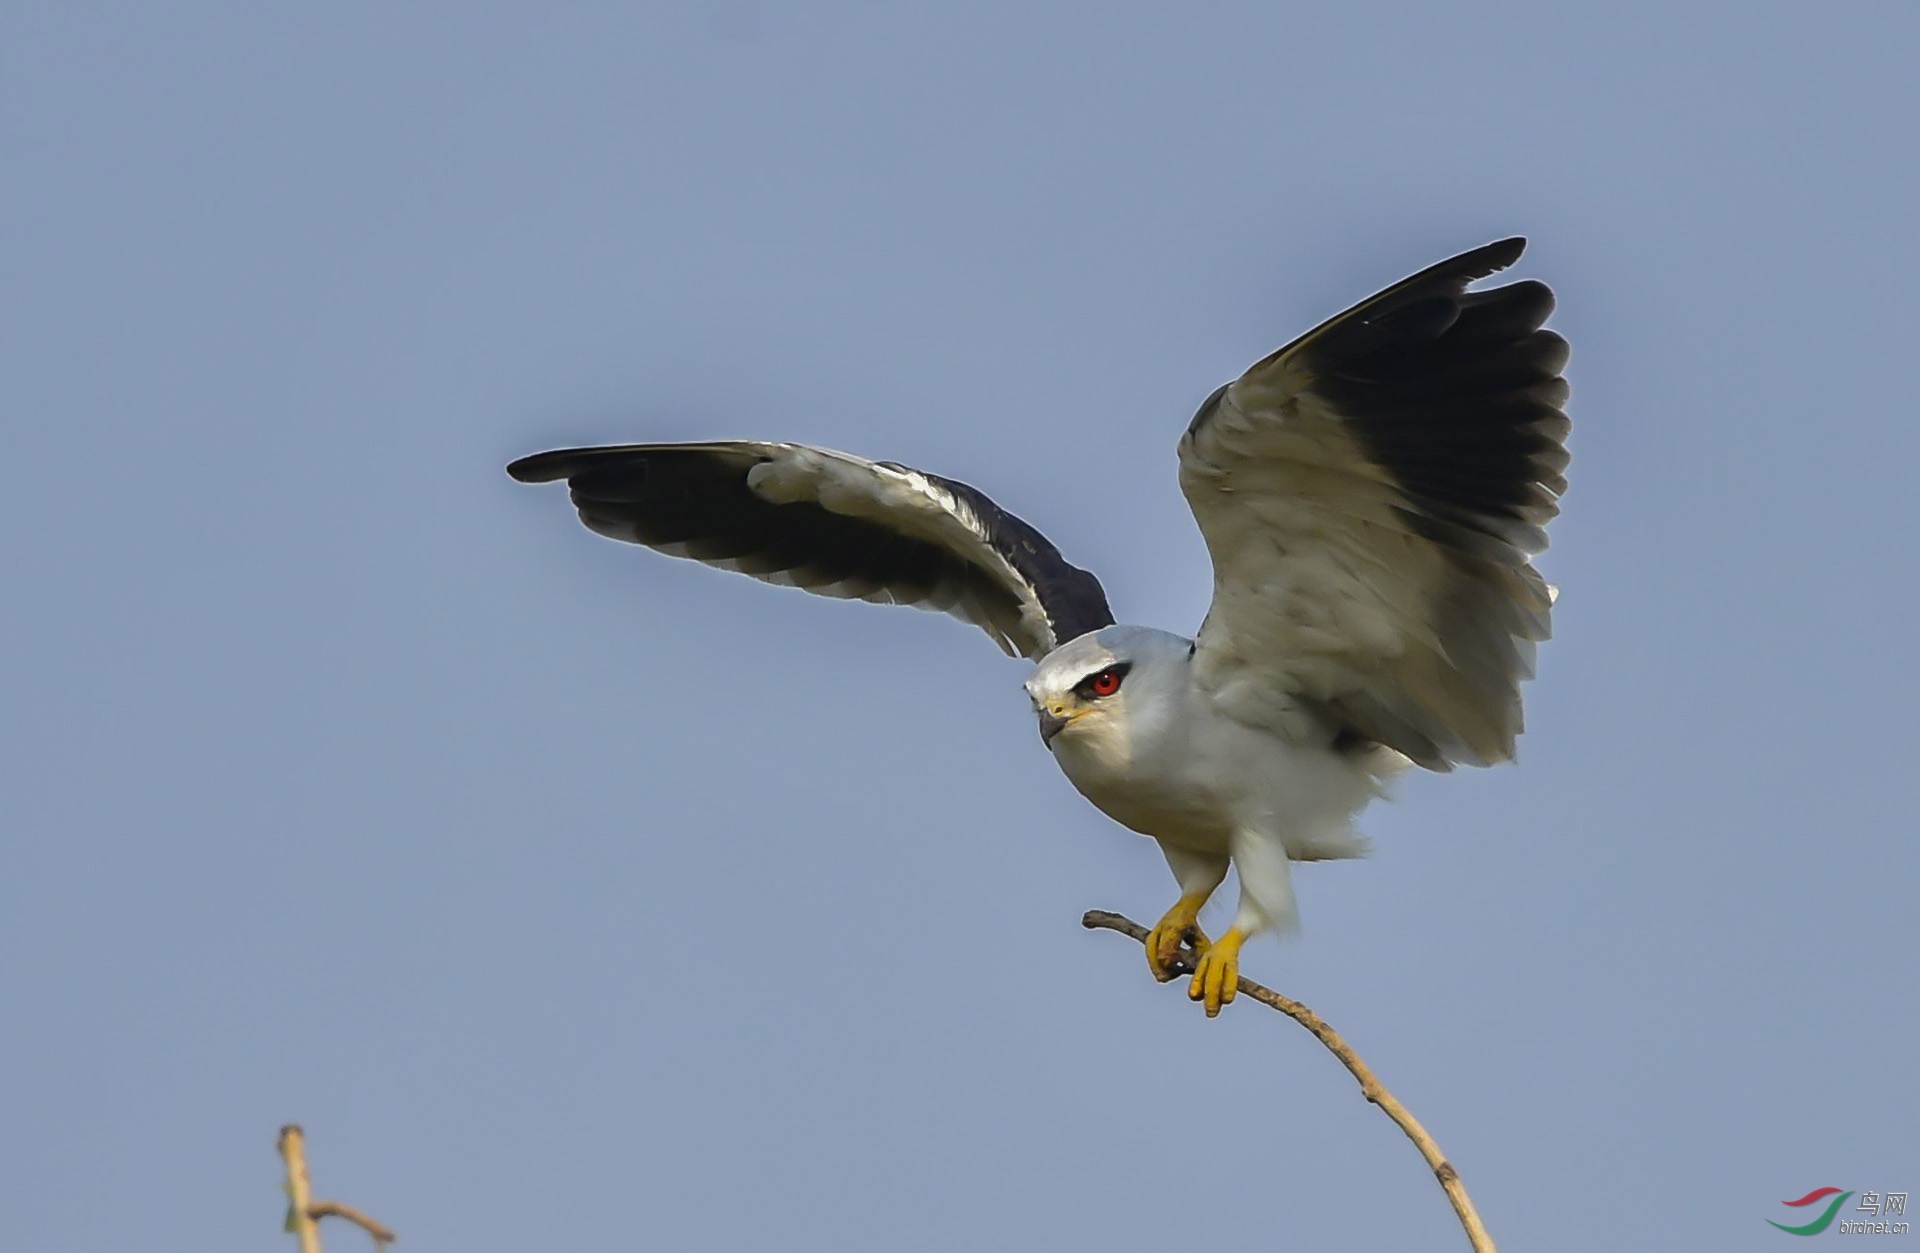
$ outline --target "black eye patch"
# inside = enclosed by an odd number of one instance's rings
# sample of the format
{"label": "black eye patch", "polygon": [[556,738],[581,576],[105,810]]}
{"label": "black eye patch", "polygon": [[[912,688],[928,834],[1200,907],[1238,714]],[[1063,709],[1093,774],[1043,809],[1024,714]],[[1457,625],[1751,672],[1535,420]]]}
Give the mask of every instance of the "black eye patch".
{"label": "black eye patch", "polygon": [[1088,675],[1073,686],[1073,692],[1083,700],[1098,699],[1115,694],[1134,664],[1130,662],[1116,662]]}

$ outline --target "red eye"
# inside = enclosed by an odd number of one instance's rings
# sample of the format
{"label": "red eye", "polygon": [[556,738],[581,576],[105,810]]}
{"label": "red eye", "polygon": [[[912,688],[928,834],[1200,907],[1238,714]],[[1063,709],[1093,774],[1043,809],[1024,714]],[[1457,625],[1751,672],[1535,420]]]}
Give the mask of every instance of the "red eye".
{"label": "red eye", "polygon": [[1098,673],[1090,680],[1090,690],[1097,697],[1107,697],[1117,693],[1121,686],[1121,674],[1117,668],[1109,668]]}

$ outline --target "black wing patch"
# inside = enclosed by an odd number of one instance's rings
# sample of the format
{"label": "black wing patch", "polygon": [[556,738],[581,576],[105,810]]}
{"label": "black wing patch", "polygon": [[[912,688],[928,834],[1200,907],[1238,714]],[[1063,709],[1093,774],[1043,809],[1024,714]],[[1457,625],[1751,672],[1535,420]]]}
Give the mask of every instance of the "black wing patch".
{"label": "black wing patch", "polygon": [[1096,575],[1067,561],[1052,542],[1024,519],[999,507],[988,495],[965,483],[929,473],[925,476],[969,504],[975,514],[986,542],[1008,562],[1037,597],[1053,627],[1054,646],[1116,623],[1103,588]]}
{"label": "black wing patch", "polygon": [[1545,525],[1558,513],[1558,498],[1565,490],[1568,385],[1560,376],[1570,353],[1563,337],[1542,328],[1556,303],[1548,286],[1532,280],[1468,294],[1467,284],[1517,261],[1525,241],[1513,239],[1477,249],[1406,279],[1303,337],[1294,351],[1312,380],[1307,388],[1330,404],[1372,459],[1392,475],[1410,504],[1409,517],[1425,537],[1467,556],[1515,566],[1546,547]]}

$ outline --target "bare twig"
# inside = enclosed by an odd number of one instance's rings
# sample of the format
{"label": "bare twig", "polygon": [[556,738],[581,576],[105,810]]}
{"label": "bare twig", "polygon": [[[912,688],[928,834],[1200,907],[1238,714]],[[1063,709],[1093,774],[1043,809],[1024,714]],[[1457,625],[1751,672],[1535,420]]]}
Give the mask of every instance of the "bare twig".
{"label": "bare twig", "polygon": [[397,1239],[393,1231],[356,1208],[339,1202],[311,1200],[311,1186],[304,1151],[304,1133],[297,1124],[289,1124],[281,1128],[278,1143],[279,1151],[286,1164],[286,1189],[289,1199],[287,1230],[297,1235],[301,1253],[321,1253],[318,1223],[324,1217],[337,1217],[358,1225],[369,1234],[378,1250]]}
{"label": "bare twig", "polygon": [[[1239,992],[1293,1019],[1315,1036],[1359,1082],[1363,1095],[1391,1119],[1414,1144],[1444,1190],[1475,1253],[1494,1253],[1496,1246],[1479,1217],[1458,1173],[1423,1126],[1380,1082],[1372,1071],[1327,1023],[1306,1006],[1243,977],[1237,982]],[[1149,931],[1120,914],[1096,910],[1085,913],[1081,924],[1088,929],[1109,929],[1144,943]],[[1193,955],[1183,948],[1186,969],[1192,969]]]}
{"label": "bare twig", "polygon": [[396,1237],[393,1231],[356,1208],[344,1203],[329,1201],[312,1202],[308,1208],[309,1215],[315,1220],[325,1217],[337,1217],[358,1225],[370,1235],[376,1243],[383,1245],[394,1241]]}

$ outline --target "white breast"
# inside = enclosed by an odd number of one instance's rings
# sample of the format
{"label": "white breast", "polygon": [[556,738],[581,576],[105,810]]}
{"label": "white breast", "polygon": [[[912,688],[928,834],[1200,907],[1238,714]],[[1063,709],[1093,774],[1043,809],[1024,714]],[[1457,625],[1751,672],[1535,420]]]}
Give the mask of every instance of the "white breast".
{"label": "white breast", "polygon": [[1224,852],[1229,833],[1238,828],[1278,834],[1295,860],[1362,856],[1367,842],[1353,830],[1352,820],[1380,788],[1361,759],[1286,741],[1268,730],[1219,714],[1205,695],[1191,686],[1184,666],[1157,690],[1133,691],[1124,718],[1087,719],[1054,739],[1054,757],[1075,788],[1105,814],[1132,830],[1177,845]]}

